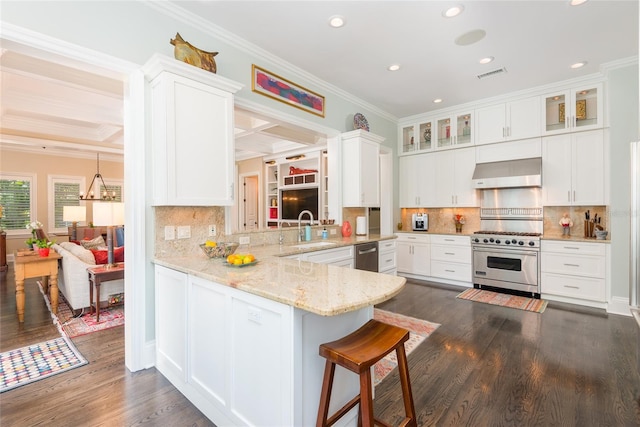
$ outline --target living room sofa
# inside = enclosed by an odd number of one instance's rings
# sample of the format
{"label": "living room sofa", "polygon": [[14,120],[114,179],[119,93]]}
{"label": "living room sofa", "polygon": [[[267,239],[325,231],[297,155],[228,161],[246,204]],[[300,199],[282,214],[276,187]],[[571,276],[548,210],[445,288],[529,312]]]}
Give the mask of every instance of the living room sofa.
{"label": "living room sofa", "polygon": [[[58,277],[58,284],[60,292],[62,293],[74,312],[78,312],[84,308],[90,307],[90,292],[87,268],[91,267],[96,265],[95,258],[91,250],[86,249],[82,246],[69,242],[63,242],[59,244],[54,244],[53,247],[62,257],[61,266]],[[106,301],[110,295],[116,294],[124,292],[124,280],[120,279],[111,281],[103,282],[100,288],[100,301]]]}

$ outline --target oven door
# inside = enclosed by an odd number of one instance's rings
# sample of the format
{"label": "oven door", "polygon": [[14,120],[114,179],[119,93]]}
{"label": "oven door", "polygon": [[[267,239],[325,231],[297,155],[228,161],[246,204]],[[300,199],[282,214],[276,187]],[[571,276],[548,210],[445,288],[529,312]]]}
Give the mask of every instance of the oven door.
{"label": "oven door", "polygon": [[503,288],[535,293],[539,294],[539,252],[535,251],[501,249],[478,247],[473,247],[473,276],[474,284],[498,287]]}

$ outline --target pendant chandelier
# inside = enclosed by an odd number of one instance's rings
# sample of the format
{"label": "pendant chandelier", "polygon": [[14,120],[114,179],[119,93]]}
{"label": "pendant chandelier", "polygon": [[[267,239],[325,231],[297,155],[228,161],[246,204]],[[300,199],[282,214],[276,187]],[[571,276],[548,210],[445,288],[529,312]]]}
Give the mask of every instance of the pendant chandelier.
{"label": "pendant chandelier", "polygon": [[[85,195],[84,192],[80,192],[79,197],[80,201],[116,201],[116,192],[108,193],[107,187],[99,170],[99,153],[97,153],[97,170],[88,188],[89,192]],[[98,187],[97,198],[94,192],[94,183],[101,184],[102,187]],[[101,192],[101,188],[105,189]]]}

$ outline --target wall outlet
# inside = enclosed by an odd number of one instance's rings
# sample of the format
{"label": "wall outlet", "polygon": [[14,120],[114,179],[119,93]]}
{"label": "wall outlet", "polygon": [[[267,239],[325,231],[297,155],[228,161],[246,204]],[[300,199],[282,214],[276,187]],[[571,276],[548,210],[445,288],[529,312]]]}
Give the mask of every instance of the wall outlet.
{"label": "wall outlet", "polygon": [[175,240],[176,236],[175,235],[175,226],[165,226],[164,229],[164,236],[165,240]]}
{"label": "wall outlet", "polygon": [[245,236],[243,237],[239,237],[239,244],[242,245],[246,245],[250,244],[250,238],[249,236]]}
{"label": "wall outlet", "polygon": [[332,235],[336,235],[337,234],[337,230],[334,228],[333,227],[330,231],[331,236]]}
{"label": "wall outlet", "polygon": [[208,236],[215,236],[217,233],[216,225],[212,225],[214,224],[208,226]]}
{"label": "wall outlet", "polygon": [[177,238],[179,239],[183,239],[190,238],[191,236],[190,226],[178,226],[177,229]]}
{"label": "wall outlet", "polygon": [[258,324],[262,324],[262,311],[259,309],[255,307],[249,306],[248,309],[248,320],[254,322]]}

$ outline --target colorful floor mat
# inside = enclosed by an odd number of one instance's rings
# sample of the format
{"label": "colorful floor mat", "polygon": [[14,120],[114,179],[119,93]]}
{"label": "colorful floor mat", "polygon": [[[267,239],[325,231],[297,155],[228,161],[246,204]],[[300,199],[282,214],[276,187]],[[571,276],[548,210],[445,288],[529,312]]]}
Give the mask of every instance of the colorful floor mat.
{"label": "colorful floor mat", "polygon": [[[374,319],[378,320],[382,322],[406,329],[410,331],[410,338],[405,344],[405,349],[407,356],[416,348],[432,333],[441,325],[423,320],[394,313],[379,309],[374,309]],[[374,365],[374,387],[380,383],[397,365],[397,358],[394,350]]]}
{"label": "colorful floor mat", "polygon": [[9,351],[0,354],[0,393],[8,391],[20,386],[28,384],[84,365],[88,363],[67,337],[61,337],[55,339]]}
{"label": "colorful floor mat", "polygon": [[539,313],[543,313],[548,303],[546,300],[530,298],[485,290],[472,288],[466,290],[457,296],[457,298],[512,308]]}

